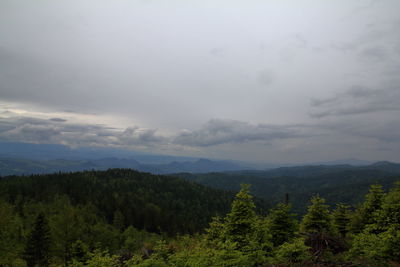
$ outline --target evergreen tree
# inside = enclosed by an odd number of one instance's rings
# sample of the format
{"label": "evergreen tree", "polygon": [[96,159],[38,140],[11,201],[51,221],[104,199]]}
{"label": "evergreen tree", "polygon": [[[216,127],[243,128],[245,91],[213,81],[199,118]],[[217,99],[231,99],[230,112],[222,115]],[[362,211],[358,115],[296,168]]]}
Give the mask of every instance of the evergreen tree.
{"label": "evergreen tree", "polygon": [[377,223],[377,217],[375,213],[381,209],[383,199],[385,195],[381,185],[371,185],[368,193],[365,197],[365,201],[360,208],[358,208],[352,219],[351,228],[354,233],[360,233],[367,225],[371,225]]}
{"label": "evergreen tree", "polygon": [[71,253],[73,260],[80,262],[84,262],[87,260],[88,254],[88,248],[86,244],[80,240],[78,240],[74,242],[71,247]]}
{"label": "evergreen tree", "polygon": [[125,218],[121,211],[118,210],[114,212],[113,221],[113,226],[117,229],[122,232],[125,228]]}
{"label": "evergreen tree", "polygon": [[332,217],[328,209],[328,205],[324,204],[325,200],[318,196],[311,198],[312,205],[308,207],[308,213],[304,216],[302,221],[301,228],[302,232],[306,235],[305,244],[310,247],[312,254],[316,256],[315,261],[321,263],[325,262],[323,258],[327,255],[337,254],[345,251],[347,247],[343,240],[335,237],[333,229]]}
{"label": "evergreen tree", "polygon": [[209,228],[206,229],[206,239],[209,240],[213,240],[218,241],[222,239],[223,238],[222,233],[223,235],[223,231],[224,225],[222,220],[221,217],[217,216],[215,217],[213,217],[211,222]]}
{"label": "evergreen tree", "polygon": [[86,227],[86,223],[84,222],[83,217],[79,212],[78,208],[72,206],[68,197],[64,196],[62,197],[56,197],[53,204],[55,209],[53,210],[54,215],[50,217],[50,225],[54,242],[53,251],[55,255],[63,259],[64,265],[71,260],[72,255],[71,252],[72,245],[77,239],[82,239],[85,232],[83,227]]}
{"label": "evergreen tree", "polygon": [[49,225],[44,213],[39,213],[37,217],[33,228],[28,238],[25,251],[25,258],[27,262],[28,267],[32,267],[36,265],[43,266],[48,266],[50,257],[50,248],[51,238]]}
{"label": "evergreen tree", "polygon": [[349,225],[350,223],[351,217],[349,209],[349,206],[341,203],[339,203],[336,208],[332,214],[333,218],[333,224],[336,231],[343,237],[345,237],[349,229]]}
{"label": "evergreen tree", "polygon": [[303,218],[301,225],[301,231],[308,233],[330,233],[332,229],[331,215],[328,209],[328,205],[325,205],[325,199],[318,196],[316,196],[311,199],[311,204],[308,208],[308,212]]}
{"label": "evergreen tree", "polygon": [[22,231],[23,227],[21,218],[13,212],[13,206],[5,202],[0,199],[0,266],[13,266],[13,262],[17,257],[23,250],[23,246],[21,246],[22,235],[23,237]]}
{"label": "evergreen tree", "polygon": [[267,229],[271,233],[272,237],[272,241],[274,246],[279,246],[284,243],[290,240],[294,237],[298,225],[294,217],[295,215],[290,213],[291,205],[287,205],[280,202],[275,209],[272,209],[266,219]]}
{"label": "evergreen tree", "polygon": [[249,185],[242,185],[240,190],[232,204],[232,208],[230,213],[226,217],[224,228],[224,233],[227,240],[238,243],[238,248],[242,248],[247,245],[252,238],[255,233],[255,229],[257,220],[258,219],[255,212],[255,205],[253,202],[252,197],[249,193]]}
{"label": "evergreen tree", "polygon": [[400,230],[400,182],[396,182],[393,188],[389,192],[383,199],[382,203],[381,208],[376,214],[378,227],[380,230],[385,231],[390,228]]}

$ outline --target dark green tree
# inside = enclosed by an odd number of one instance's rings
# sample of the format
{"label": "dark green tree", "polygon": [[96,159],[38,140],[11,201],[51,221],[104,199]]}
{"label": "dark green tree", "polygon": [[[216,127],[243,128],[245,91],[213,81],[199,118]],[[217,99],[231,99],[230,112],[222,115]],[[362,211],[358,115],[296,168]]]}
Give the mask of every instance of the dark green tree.
{"label": "dark green tree", "polygon": [[381,209],[376,212],[377,222],[377,226],[381,231],[385,231],[390,228],[400,230],[400,182],[396,182],[393,187],[389,192],[383,199],[382,202]]}
{"label": "dark green tree", "polygon": [[308,233],[330,233],[332,230],[332,224],[331,215],[328,209],[328,205],[325,204],[325,199],[318,196],[316,196],[311,199],[311,204],[308,208],[308,212],[303,218],[301,225],[301,231]]}
{"label": "dark green tree", "polygon": [[206,239],[208,240],[221,241],[223,238],[223,233],[224,225],[222,220],[221,217],[217,216],[215,217],[213,217],[211,222],[210,223],[209,228],[206,229]]}
{"label": "dark green tree", "polygon": [[281,203],[271,210],[266,219],[266,226],[268,230],[272,236],[272,242],[274,246],[279,246],[284,243],[290,240],[294,237],[298,225],[296,220],[295,215],[290,212],[291,208],[291,205],[288,205]]}
{"label": "dark green tree", "polygon": [[308,212],[303,218],[301,225],[301,231],[306,236],[305,245],[311,247],[312,254],[316,256],[315,262],[323,263],[325,255],[336,254],[340,253],[346,250],[346,245],[343,240],[336,237],[333,228],[332,217],[326,204],[324,199],[318,196],[311,198],[312,205],[308,207]]}
{"label": "dark green tree", "polygon": [[74,242],[71,247],[71,251],[72,259],[73,259],[79,262],[84,262],[87,260],[88,256],[88,248],[86,244],[80,240],[78,240]]}
{"label": "dark green tree", "polygon": [[5,202],[0,199],[0,266],[13,266],[14,261],[17,257],[23,250],[23,246],[21,241],[23,240],[22,236],[22,231],[23,227],[21,218],[13,212],[13,206]]}
{"label": "dark green tree", "polygon": [[333,225],[336,231],[343,237],[345,237],[349,230],[349,226],[351,218],[350,209],[349,211],[349,206],[341,203],[337,204],[336,208],[332,214],[333,218]]}
{"label": "dark green tree", "polygon": [[125,218],[121,211],[118,210],[114,212],[113,221],[113,226],[117,229],[122,232],[125,228]]}
{"label": "dark green tree", "polygon": [[50,252],[51,236],[49,227],[48,222],[44,213],[39,213],[37,217],[33,228],[29,236],[26,244],[25,255],[25,259],[27,262],[28,267],[32,267],[36,265],[43,266],[49,266]]}
{"label": "dark green tree", "polygon": [[374,184],[376,185],[371,185],[368,193],[365,197],[365,201],[356,211],[352,218],[351,224],[351,228],[352,232],[357,233],[362,232],[367,225],[376,224],[378,217],[375,213],[381,209],[383,199],[385,195],[381,185]]}
{"label": "dark green tree", "polygon": [[249,185],[242,185],[240,190],[232,204],[231,212],[227,214],[224,225],[224,233],[227,240],[234,242],[238,245],[238,248],[242,248],[247,245],[252,238],[255,233],[257,220],[257,216],[255,212],[255,205],[253,202],[252,197],[249,193]]}

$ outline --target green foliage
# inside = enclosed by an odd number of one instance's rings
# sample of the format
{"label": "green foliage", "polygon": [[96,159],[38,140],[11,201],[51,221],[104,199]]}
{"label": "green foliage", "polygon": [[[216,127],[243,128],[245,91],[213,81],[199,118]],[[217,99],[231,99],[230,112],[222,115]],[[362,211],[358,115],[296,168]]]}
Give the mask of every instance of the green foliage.
{"label": "green foliage", "polygon": [[95,250],[94,252],[90,254],[90,257],[85,266],[90,267],[119,267],[120,265],[118,259],[119,258],[115,255],[111,256],[107,251]]}
{"label": "green foliage", "polygon": [[270,212],[266,218],[265,223],[266,223],[266,227],[271,234],[271,239],[274,246],[279,246],[286,242],[290,241],[295,235],[295,233],[298,229],[298,224],[295,218],[295,215],[290,212],[291,208],[291,205],[287,205],[280,202],[274,209],[270,210]]}
{"label": "green foliage", "polygon": [[[201,231],[207,226],[212,217],[218,214],[226,214],[234,195],[228,192],[209,188],[201,185],[178,178],[138,172],[127,169],[111,169],[106,171],[89,171],[73,173],[63,173],[44,175],[33,175],[25,177],[8,177],[0,179],[0,192],[6,201],[13,204],[17,202],[24,204],[31,202],[36,203],[52,203],[57,196],[67,197],[70,204],[74,206],[92,204],[95,208],[98,216],[105,219],[106,223],[112,224],[121,231],[127,226],[131,225],[136,228],[158,233],[167,233],[172,236],[181,233],[193,233]],[[69,215],[64,214],[69,220],[73,220],[74,215],[72,210]]]}
{"label": "green foliage", "polygon": [[53,250],[55,254],[62,260],[64,265],[71,259],[72,255],[71,249],[74,241],[79,240],[83,236],[85,232],[82,226],[85,225],[83,216],[80,216],[78,208],[71,205],[68,197],[65,196],[61,197],[57,197],[54,201],[52,215],[50,218],[50,224],[53,236],[54,244]]}
{"label": "green foliage", "polygon": [[11,266],[16,265],[15,260],[22,251],[23,249],[22,243],[23,239],[23,227],[22,222],[20,217],[13,212],[13,206],[5,202],[0,199],[0,266]]}
{"label": "green foliage", "polygon": [[210,222],[209,226],[206,230],[206,238],[209,240],[215,240],[222,241],[224,238],[223,234],[224,228],[224,224],[222,218],[218,216],[214,217],[213,217],[211,222]]}
{"label": "green foliage", "polygon": [[311,261],[312,257],[310,251],[310,247],[307,247],[304,243],[304,239],[298,238],[290,242],[286,242],[279,246],[276,250],[274,256],[273,262],[276,264],[282,264],[292,266],[303,266],[307,265],[306,263]]}
{"label": "green foliage", "polygon": [[253,258],[247,253],[242,252],[236,249],[236,245],[228,241],[223,243],[222,243],[217,247],[211,247],[202,242],[192,243],[191,246],[186,246],[186,247],[171,255],[168,260],[169,266],[182,266],[205,267],[212,266],[241,267],[254,266],[256,263],[255,259]]}
{"label": "green foliage", "polygon": [[[124,170],[116,170],[106,172],[87,172],[79,174],[62,174],[0,179],[0,191],[6,200],[0,200],[0,266],[47,266],[102,266],[106,267],[127,266],[192,266],[196,267],[209,266],[304,266],[318,265],[337,266],[384,266],[400,262],[400,183],[385,194],[380,186],[374,185],[357,211],[352,215],[348,206],[339,203],[331,214],[324,199],[318,196],[311,199],[311,204],[301,223],[301,232],[289,205],[278,204],[266,217],[257,213],[257,207],[245,184],[231,204],[231,211],[224,217],[222,211],[228,198],[218,196],[204,187],[190,191],[191,183],[164,181],[168,177],[148,176]],[[176,235],[170,233],[191,232],[201,226],[192,219],[200,217],[203,210],[208,210],[208,214],[222,214],[213,219],[204,233]],[[359,220],[362,231],[348,232],[350,217],[353,223]],[[36,181],[52,196],[47,196],[37,189]],[[214,199],[220,204],[213,203],[210,209],[207,204]],[[188,214],[195,217],[184,220]],[[169,229],[166,233],[158,234],[164,229]],[[142,228],[134,227],[137,222]],[[44,182],[49,182],[46,188]]]}
{"label": "green foliage", "polygon": [[27,263],[29,267],[37,265],[42,266],[48,266],[50,259],[50,248],[51,242],[50,229],[46,217],[42,212],[37,216],[34,227],[29,235],[26,246],[24,255]]}
{"label": "green foliage", "polygon": [[396,182],[394,186],[384,198],[382,202],[381,209],[377,211],[376,217],[378,227],[381,231],[385,231],[391,228],[400,229],[400,182]]}
{"label": "green foliage", "polygon": [[[267,255],[272,249],[271,236],[268,230],[256,214],[255,209],[255,205],[249,192],[249,185],[242,185],[242,188],[236,196],[232,204],[231,212],[227,214],[227,215],[223,221],[216,217],[211,224],[206,236],[208,240],[214,240],[217,247],[222,251],[230,252],[232,247],[238,252],[243,253],[246,257],[245,262],[261,263],[265,261]],[[241,255],[240,259],[244,259]],[[226,247],[228,243],[230,246]]]}
{"label": "green foliage", "polygon": [[332,224],[331,215],[328,209],[328,205],[325,205],[325,200],[318,196],[316,196],[311,199],[311,204],[308,208],[308,212],[303,218],[301,225],[301,231],[308,233],[328,233],[332,232]]}
{"label": "green foliage", "polygon": [[125,228],[125,218],[121,211],[118,210],[114,212],[113,219],[113,226],[117,229],[121,231],[123,231]]}
{"label": "green foliage", "polygon": [[332,214],[333,220],[333,225],[335,229],[335,231],[341,235],[344,238],[349,231],[349,228],[351,219],[351,215],[350,213],[349,206],[341,203],[338,203],[336,207],[336,208]]}
{"label": "green foliage", "polygon": [[377,220],[376,212],[381,209],[382,202],[385,195],[381,185],[371,185],[368,193],[365,197],[365,200],[361,207],[359,207],[353,217],[352,223],[351,224],[351,228],[354,233],[358,233],[362,232],[364,228],[368,225],[375,224]]}
{"label": "green foliage", "polygon": [[139,230],[131,226],[128,226],[122,234],[122,240],[124,240],[122,246],[123,249],[131,252],[135,252],[139,250],[143,247],[145,243],[155,243],[160,240],[160,236],[156,234],[150,233],[143,230]]}
{"label": "green foliage", "polygon": [[349,205],[354,206],[361,203],[371,184],[377,183],[381,184],[384,188],[390,188],[394,182],[399,179],[399,170],[400,164],[396,164],[396,170],[392,170],[390,166],[377,165],[354,167],[348,165],[326,166],[310,166],[286,167],[262,171],[250,171],[219,173],[193,174],[184,173],[179,175],[180,177],[203,184],[204,185],[225,190],[239,191],[241,183],[252,184],[251,192],[255,197],[264,198],[267,208],[270,208],[281,202],[285,193],[289,193],[292,200],[293,212],[302,216],[306,213],[310,198],[317,193],[329,203],[345,203]]}
{"label": "green foliage", "polygon": [[256,229],[257,217],[255,211],[255,206],[252,200],[252,197],[249,193],[249,185],[242,185],[242,189],[240,190],[232,204],[231,212],[227,214],[224,225],[224,232],[226,240],[230,241],[237,244],[238,248],[242,248],[247,245],[254,236]]}
{"label": "green foliage", "polygon": [[87,245],[82,241],[78,239],[71,245],[71,253],[72,259],[78,262],[86,262],[89,256],[89,250]]}
{"label": "green foliage", "polygon": [[386,251],[385,253],[387,240],[388,237],[386,233],[376,234],[365,232],[366,233],[361,233],[355,236],[352,246],[348,254],[350,259],[355,259],[366,264],[370,264],[370,266],[374,266],[374,264],[382,263],[387,261]]}
{"label": "green foliage", "polygon": [[389,193],[385,194],[379,185],[371,186],[371,190],[367,196],[365,201],[359,210],[359,214],[363,214],[367,217],[366,210],[370,212],[369,217],[371,218],[363,218],[364,228],[363,232],[355,235],[351,248],[349,251],[349,256],[355,258],[362,262],[366,262],[369,266],[373,266],[378,263],[382,265],[385,263],[387,264],[392,261],[400,263],[400,183],[396,183]]}

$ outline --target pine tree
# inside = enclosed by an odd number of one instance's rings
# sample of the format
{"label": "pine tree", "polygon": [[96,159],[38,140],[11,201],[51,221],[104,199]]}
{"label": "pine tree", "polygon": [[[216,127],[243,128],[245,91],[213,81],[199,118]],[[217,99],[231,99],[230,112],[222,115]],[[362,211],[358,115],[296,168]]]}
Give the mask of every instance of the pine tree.
{"label": "pine tree", "polygon": [[274,246],[279,246],[284,243],[288,241],[294,237],[298,225],[294,217],[295,215],[290,213],[291,205],[287,205],[280,202],[275,209],[272,209],[266,219],[266,225],[268,230],[272,235],[272,241]]}
{"label": "pine tree", "polygon": [[122,232],[125,228],[125,218],[121,211],[118,210],[114,212],[113,221],[113,226],[117,229]]}
{"label": "pine tree", "polygon": [[396,182],[394,186],[384,198],[383,197],[381,208],[376,214],[378,228],[384,232],[390,228],[400,230],[400,182]]}
{"label": "pine tree", "polygon": [[209,228],[206,229],[207,236],[206,234],[206,239],[212,241],[218,241],[222,240],[223,236],[222,237],[223,232],[223,229],[224,225],[222,221],[221,217],[217,216],[215,217],[213,217],[211,223],[210,221]]}
{"label": "pine tree", "polygon": [[353,233],[360,233],[368,225],[376,224],[378,216],[377,216],[376,212],[381,209],[383,199],[385,195],[381,185],[371,185],[368,193],[365,197],[365,200],[361,207],[357,209],[357,210],[353,216],[351,223],[351,228]]}
{"label": "pine tree", "polygon": [[325,199],[318,196],[316,196],[311,199],[311,204],[308,208],[308,212],[303,218],[301,225],[301,231],[308,233],[331,233],[332,227],[331,216],[328,209],[328,205],[325,205]]}
{"label": "pine tree", "polygon": [[341,203],[339,203],[334,211],[332,215],[333,217],[333,224],[335,228],[336,231],[343,237],[345,237],[347,233],[348,233],[351,215],[350,216],[349,206]]}
{"label": "pine tree", "polygon": [[237,243],[239,249],[247,245],[255,233],[256,227],[257,217],[255,211],[255,205],[253,202],[252,197],[249,193],[249,185],[242,185],[240,190],[232,204],[232,208],[230,213],[226,217],[224,228],[224,233],[227,240]]}
{"label": "pine tree", "polygon": [[324,204],[325,200],[318,196],[311,198],[312,205],[308,207],[308,212],[303,218],[301,226],[301,231],[306,235],[305,245],[311,247],[312,254],[317,256],[316,260],[318,261],[320,256],[325,254],[326,252],[335,254],[340,253],[346,250],[346,245],[343,241],[334,236],[333,226],[332,221],[332,217],[328,209],[328,205]]}
{"label": "pine tree", "polygon": [[43,266],[49,266],[49,261],[50,255],[49,255],[51,239],[49,225],[44,213],[39,213],[36,219],[34,227],[31,232],[28,238],[25,251],[25,258],[27,262],[28,267],[32,267],[36,265]]}
{"label": "pine tree", "polygon": [[14,213],[12,205],[0,199],[0,266],[13,266],[12,262],[13,263],[17,255],[18,255],[22,252],[23,248],[21,245],[23,225],[21,219],[18,215]]}

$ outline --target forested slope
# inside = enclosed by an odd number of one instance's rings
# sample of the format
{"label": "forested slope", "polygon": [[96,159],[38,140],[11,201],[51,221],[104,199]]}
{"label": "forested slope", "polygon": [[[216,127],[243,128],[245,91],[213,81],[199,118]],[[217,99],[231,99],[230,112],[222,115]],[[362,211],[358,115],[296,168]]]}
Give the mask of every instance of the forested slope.
{"label": "forested slope", "polygon": [[31,202],[51,203],[58,196],[67,196],[72,205],[82,205],[91,204],[97,209],[100,216],[105,218],[107,222],[112,223],[116,212],[122,213],[125,225],[132,225],[139,229],[143,229],[153,232],[161,232],[173,235],[177,233],[193,233],[202,230],[208,223],[212,216],[226,213],[233,198],[233,193],[209,188],[190,181],[186,181],[178,178],[154,175],[126,169],[112,169],[105,171],[90,171],[71,173],[63,173],[48,175],[11,176],[0,179],[0,194],[3,199],[13,204],[20,205]]}
{"label": "forested slope", "polygon": [[277,203],[283,200],[287,192],[293,205],[294,211],[300,214],[305,214],[308,201],[313,195],[318,194],[326,199],[328,203],[335,203],[342,202],[347,204],[354,205],[361,202],[363,197],[368,191],[369,185],[377,183],[382,185],[386,188],[390,187],[400,176],[397,169],[390,167],[392,171],[388,171],[383,168],[379,169],[375,169],[372,167],[355,167],[343,166],[308,166],[276,169],[268,171],[253,171],[226,173],[193,174],[185,173],[175,175],[208,186],[219,189],[236,191],[240,189],[240,184],[252,184],[251,193],[258,197],[265,199],[269,203]]}

